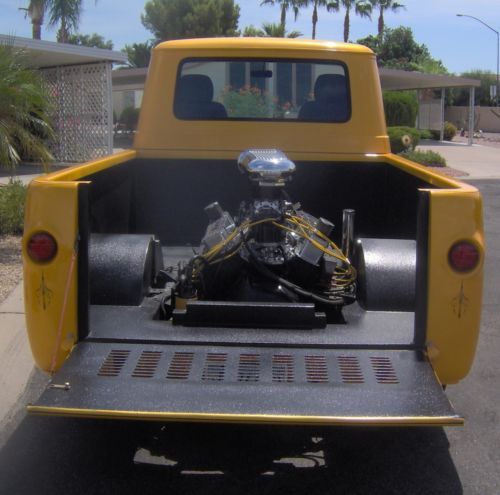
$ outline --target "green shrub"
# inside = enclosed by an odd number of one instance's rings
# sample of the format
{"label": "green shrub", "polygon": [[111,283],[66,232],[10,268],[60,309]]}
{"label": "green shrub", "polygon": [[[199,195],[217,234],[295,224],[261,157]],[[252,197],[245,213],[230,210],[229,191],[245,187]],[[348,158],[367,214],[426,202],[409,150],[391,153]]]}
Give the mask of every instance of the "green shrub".
{"label": "green shrub", "polygon": [[417,129],[409,127],[400,126],[398,127],[387,127],[388,135],[390,140],[391,150],[394,153],[398,153],[409,150],[413,150],[418,144],[420,140],[420,133]]}
{"label": "green shrub", "polygon": [[2,186],[0,184],[0,234],[13,234],[22,233],[23,229],[24,213],[24,207],[27,188],[21,181],[11,179],[8,185]]}
{"label": "green shrub", "polygon": [[445,122],[444,131],[444,140],[448,141],[452,141],[455,136],[457,132],[457,128],[456,126],[449,122]]}
{"label": "green shrub", "polygon": [[[449,122],[445,122],[444,125],[444,136],[443,136],[445,141],[452,141],[455,136],[457,132],[457,130],[456,126],[455,126]],[[440,130],[432,130],[430,131],[432,138],[432,139],[439,140],[440,140]]]}
{"label": "green shrub", "polygon": [[433,137],[431,131],[426,129],[420,129],[419,131],[420,135],[420,139],[432,139]]}
{"label": "green shrub", "polygon": [[125,108],[124,108],[120,116],[119,123],[123,125],[127,130],[136,130],[138,122],[140,109],[130,106]]}
{"label": "green shrub", "polygon": [[413,92],[401,92],[387,91],[383,93],[383,100],[387,126],[405,126],[412,127],[415,125],[418,109],[418,104],[416,94]]}
{"label": "green shrub", "polygon": [[437,167],[446,167],[446,162],[445,158],[438,153],[430,150],[424,151],[414,151],[407,151],[400,153],[400,157],[401,156],[407,159],[423,165]]}

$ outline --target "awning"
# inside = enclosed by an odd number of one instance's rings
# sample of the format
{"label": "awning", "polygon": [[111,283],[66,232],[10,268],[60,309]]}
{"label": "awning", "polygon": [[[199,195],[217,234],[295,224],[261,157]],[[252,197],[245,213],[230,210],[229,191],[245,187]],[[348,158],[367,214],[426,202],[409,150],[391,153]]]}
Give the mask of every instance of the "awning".
{"label": "awning", "polygon": [[463,87],[480,87],[481,84],[479,80],[460,77],[450,75],[430,74],[413,71],[406,71],[394,69],[383,68],[379,68],[381,84],[384,90],[406,90],[429,89],[435,89]]}
{"label": "awning", "polygon": [[97,48],[87,47],[69,44],[12,36],[0,34],[0,44],[7,45],[22,49],[26,51],[28,61],[31,66],[37,68],[43,68],[70,65],[76,65],[101,62],[107,62],[126,63],[128,59],[126,54],[122,52]]}

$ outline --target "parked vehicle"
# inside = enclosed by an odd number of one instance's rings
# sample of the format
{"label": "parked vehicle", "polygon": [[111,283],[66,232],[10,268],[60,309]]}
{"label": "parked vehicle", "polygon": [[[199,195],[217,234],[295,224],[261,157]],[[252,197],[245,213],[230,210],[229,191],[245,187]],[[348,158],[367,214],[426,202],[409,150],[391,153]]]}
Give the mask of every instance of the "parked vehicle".
{"label": "parked vehicle", "polygon": [[484,251],[481,197],[476,189],[390,153],[375,55],[367,48],[351,44],[280,39],[226,39],[167,41],[153,50],[134,149],[38,178],[29,187],[23,245],[26,315],[31,348],[38,367],[54,375],[42,397],[28,408],[31,413],[69,416],[207,422],[275,423],[330,425],[458,425],[464,421],[448,402],[442,387],[465,378],[473,361],[479,329]]}

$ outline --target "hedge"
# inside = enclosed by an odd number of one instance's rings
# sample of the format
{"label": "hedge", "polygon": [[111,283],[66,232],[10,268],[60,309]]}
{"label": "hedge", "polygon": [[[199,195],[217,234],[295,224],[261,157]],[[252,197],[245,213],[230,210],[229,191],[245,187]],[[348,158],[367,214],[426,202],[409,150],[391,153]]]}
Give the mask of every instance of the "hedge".
{"label": "hedge", "polygon": [[418,109],[418,103],[416,95],[414,92],[401,92],[387,91],[383,93],[384,108],[386,119],[386,123],[388,127],[397,126],[404,126],[411,127],[415,126]]}

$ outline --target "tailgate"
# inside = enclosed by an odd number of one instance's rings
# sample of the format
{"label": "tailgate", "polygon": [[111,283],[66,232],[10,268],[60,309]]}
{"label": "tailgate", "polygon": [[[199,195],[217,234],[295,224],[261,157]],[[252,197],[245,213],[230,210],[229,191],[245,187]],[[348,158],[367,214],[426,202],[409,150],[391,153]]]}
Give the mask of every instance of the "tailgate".
{"label": "tailgate", "polygon": [[80,343],[36,403],[27,407],[31,413],[69,416],[207,422],[275,423],[330,425],[456,425],[464,422],[454,411],[437,380],[430,364],[420,352],[409,350],[321,349],[219,346],[169,345],[109,343]]}

